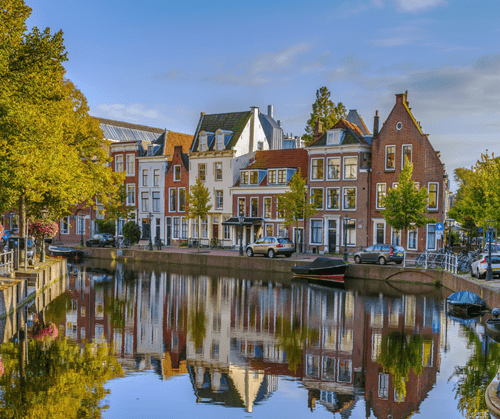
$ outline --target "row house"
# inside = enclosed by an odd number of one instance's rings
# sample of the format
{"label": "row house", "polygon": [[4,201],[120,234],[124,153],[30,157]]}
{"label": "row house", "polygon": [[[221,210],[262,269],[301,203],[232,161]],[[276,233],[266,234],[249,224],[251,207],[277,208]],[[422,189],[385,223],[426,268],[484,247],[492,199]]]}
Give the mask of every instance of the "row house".
{"label": "row house", "polygon": [[[284,236],[295,237],[295,226],[286,227],[284,223],[284,214],[278,209],[278,196],[290,190],[289,183],[299,169],[304,180],[306,179],[308,170],[308,152],[304,149],[288,149],[286,150],[279,150],[257,151],[246,167],[240,169],[239,179],[235,186],[231,188],[233,212],[235,216],[223,223],[236,229],[240,226],[238,217],[244,217],[242,228],[243,243],[252,243],[262,236]],[[303,243],[304,221],[299,223],[299,243]],[[237,245],[236,240],[239,234],[233,234],[233,245]]]}
{"label": "row house", "polygon": [[[250,111],[207,115],[202,113],[199,120],[190,150],[189,159],[189,186],[194,185],[199,177],[209,189],[211,210],[206,220],[190,220],[189,227],[189,237],[198,240],[204,245],[216,240],[227,246],[235,240],[227,223],[233,214],[231,191],[239,176],[240,169],[246,166],[253,154],[259,150],[269,150],[282,143],[282,130],[270,115],[261,114],[258,107],[252,107]],[[197,237],[199,230],[201,237]]]}

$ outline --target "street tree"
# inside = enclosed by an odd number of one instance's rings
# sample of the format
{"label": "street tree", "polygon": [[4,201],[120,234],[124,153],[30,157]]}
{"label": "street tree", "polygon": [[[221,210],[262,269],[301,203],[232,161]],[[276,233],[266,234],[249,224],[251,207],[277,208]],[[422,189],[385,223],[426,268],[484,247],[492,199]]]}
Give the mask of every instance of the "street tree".
{"label": "street tree", "polygon": [[428,190],[423,187],[418,190],[412,178],[413,164],[407,161],[399,176],[399,182],[397,186],[389,190],[383,201],[385,209],[381,211],[386,222],[390,226],[395,230],[404,230],[406,239],[408,236],[408,230],[413,230],[424,226],[429,223],[435,222],[435,220],[426,216],[428,200]]}
{"label": "street tree", "polygon": [[322,87],[316,91],[316,100],[312,106],[312,113],[310,114],[310,118],[307,122],[305,129],[306,134],[301,137],[305,142],[306,146],[310,144],[314,141],[314,131],[316,122],[318,118],[322,125],[323,130],[330,129],[334,124],[347,115],[347,111],[344,105],[339,101],[337,105],[330,99],[331,93],[327,87]]}
{"label": "street tree", "polygon": [[[195,184],[189,188],[189,192],[186,198],[186,217],[190,219],[201,220],[205,220],[213,206],[210,203],[210,194],[209,189],[205,186],[203,181],[198,177]],[[200,239],[200,223],[198,222],[198,228],[197,235]],[[200,244],[200,240],[198,240],[198,251]]]}
{"label": "street tree", "polygon": [[307,194],[306,181],[303,177],[299,168],[292,178],[289,185],[290,190],[278,196],[278,208],[284,215],[284,223],[286,226],[295,225],[295,239],[296,253],[299,253],[298,238],[298,229],[299,221],[308,219],[317,213],[316,203],[307,200]]}

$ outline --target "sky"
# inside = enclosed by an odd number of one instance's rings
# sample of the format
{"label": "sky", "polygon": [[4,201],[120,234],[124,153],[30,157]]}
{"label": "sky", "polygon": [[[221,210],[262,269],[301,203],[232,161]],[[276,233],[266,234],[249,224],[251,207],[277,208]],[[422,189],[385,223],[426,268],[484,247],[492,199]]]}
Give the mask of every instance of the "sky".
{"label": "sky", "polygon": [[342,102],[347,109],[356,109],[372,132],[374,114],[378,109],[381,123],[386,119],[395,103],[395,94],[407,92],[412,112],[436,150],[441,152],[441,158],[450,177],[456,167],[470,167],[486,152],[500,154],[500,2],[496,0],[408,0],[292,1],[254,0],[250,2],[225,1],[93,0],[78,2],[63,0],[25,0],[33,10],[27,22],[28,30],[35,26],[63,32],[69,60],[65,63],[66,75],[86,96],[93,116],[111,119],[193,134],[201,113],[244,111],[255,105],[266,114],[268,105],[274,105],[274,119],[281,120],[285,134],[302,135],[311,112],[317,89],[326,85],[334,102]]}

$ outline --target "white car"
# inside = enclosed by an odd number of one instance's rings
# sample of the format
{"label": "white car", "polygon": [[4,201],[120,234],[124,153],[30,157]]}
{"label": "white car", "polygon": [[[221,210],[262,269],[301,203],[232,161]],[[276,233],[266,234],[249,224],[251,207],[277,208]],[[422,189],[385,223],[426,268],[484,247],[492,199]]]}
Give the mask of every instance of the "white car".
{"label": "white car", "polygon": [[[471,265],[471,275],[480,278],[485,278],[488,266],[488,253],[483,253],[478,254],[478,255]],[[500,276],[500,253],[491,253],[492,276]]]}

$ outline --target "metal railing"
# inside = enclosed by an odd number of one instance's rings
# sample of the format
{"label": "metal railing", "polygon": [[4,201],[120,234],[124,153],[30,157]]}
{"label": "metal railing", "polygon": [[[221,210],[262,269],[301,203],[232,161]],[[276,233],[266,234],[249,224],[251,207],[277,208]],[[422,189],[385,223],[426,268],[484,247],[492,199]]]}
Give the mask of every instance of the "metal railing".
{"label": "metal railing", "polygon": [[442,269],[455,274],[458,272],[458,256],[454,254],[448,253],[424,251],[423,253],[419,253],[405,252],[404,261],[404,266],[409,267],[413,266],[425,269]]}
{"label": "metal railing", "polygon": [[10,275],[10,273],[14,271],[14,250],[11,250],[6,252],[0,253],[0,275],[4,276],[9,275]]}

